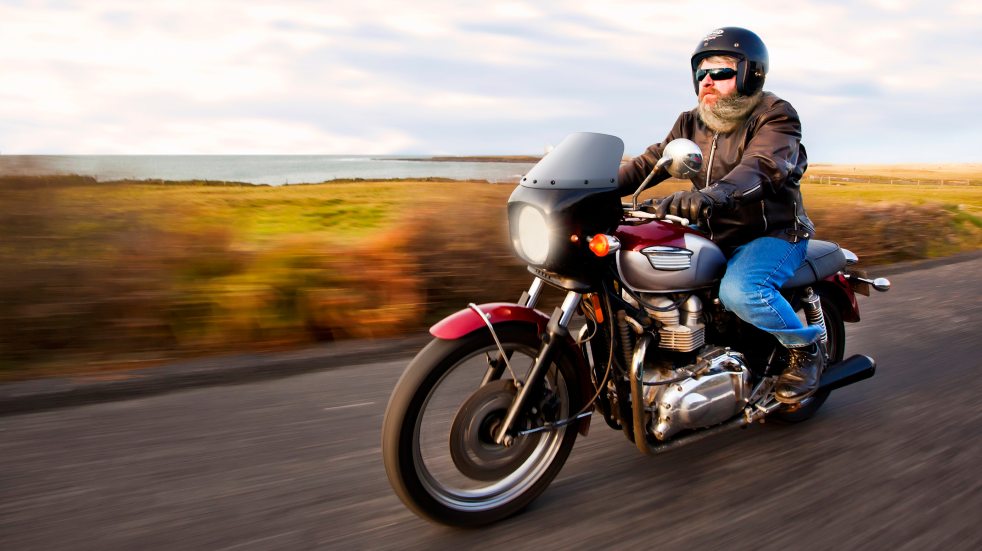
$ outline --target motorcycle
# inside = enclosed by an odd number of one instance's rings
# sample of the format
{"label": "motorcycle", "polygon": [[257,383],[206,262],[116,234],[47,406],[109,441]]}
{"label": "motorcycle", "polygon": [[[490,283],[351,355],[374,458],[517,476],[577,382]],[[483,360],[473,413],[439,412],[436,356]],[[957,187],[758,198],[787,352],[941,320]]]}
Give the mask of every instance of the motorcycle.
{"label": "motorcycle", "polygon": [[[382,451],[387,478],[402,501],[419,516],[452,526],[479,526],[514,515],[542,493],[559,472],[579,435],[587,436],[593,415],[600,415],[611,429],[621,431],[643,454],[659,454],[718,433],[773,417],[793,424],[812,417],[836,389],[874,376],[875,360],[859,354],[844,359],[846,339],[844,323],[861,320],[855,294],[889,290],[887,279],[870,279],[854,266],[859,258],[834,243],[810,240],[806,260],[781,290],[805,322],[822,328],[821,342],[828,359],[817,392],[794,406],[781,403],[773,397],[777,381],[786,364],[786,350],[770,335],[738,319],[717,297],[727,259],[718,247],[683,218],[657,216],[654,204],[638,202],[638,196],[661,170],[679,179],[698,175],[704,158],[697,144],[675,139],[628,203],[622,203],[616,178],[625,145],[618,137],[581,132],[567,137],[524,176],[507,203],[511,245],[535,278],[517,302],[473,304],[432,326],[433,340],[410,362],[392,393],[382,425]],[[545,285],[565,291],[563,303],[549,315],[536,309]]]}

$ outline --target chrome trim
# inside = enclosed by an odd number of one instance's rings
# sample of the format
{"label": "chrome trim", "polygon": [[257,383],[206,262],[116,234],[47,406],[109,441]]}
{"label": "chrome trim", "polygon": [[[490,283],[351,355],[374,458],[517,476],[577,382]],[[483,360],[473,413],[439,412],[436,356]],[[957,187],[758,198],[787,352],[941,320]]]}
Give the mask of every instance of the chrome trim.
{"label": "chrome trim", "polygon": [[[510,446],[514,440],[508,433],[525,404],[529,398],[529,389],[534,387],[530,382],[535,381],[544,376],[549,366],[543,361],[547,358],[550,347],[555,346],[555,341],[546,340],[540,349],[538,355],[527,373],[526,383],[520,387],[518,392],[509,407],[503,421],[498,426],[494,435],[494,442],[499,445]],[[580,302],[582,295],[574,291],[569,291],[560,309],[560,318],[556,320],[556,311],[550,319],[548,331],[553,337],[556,330],[552,324],[557,323],[563,330],[567,327]],[[517,377],[512,373],[513,378],[517,381]]]}
{"label": "chrome trim", "polygon": [[579,293],[570,290],[567,294],[561,307],[563,312],[558,324],[563,328],[567,327],[579,304],[582,297],[583,296]]}
{"label": "chrome trim", "polygon": [[538,300],[544,285],[543,279],[536,277],[531,284],[527,292],[528,298],[524,306],[530,308],[534,308]]}
{"label": "chrome trim", "polygon": [[666,214],[662,219],[665,220],[678,223],[679,225],[686,226],[690,225],[689,221],[687,218],[675,216],[676,215]]}
{"label": "chrome trim", "polygon": [[752,404],[759,401],[773,390],[778,380],[779,376],[773,376],[771,377],[766,377],[759,382],[751,392],[747,399],[747,404]]}
{"label": "chrome trim", "polygon": [[690,268],[693,254],[693,251],[684,248],[665,246],[652,246],[641,250],[653,268],[662,271],[682,271]]}
{"label": "chrome trim", "polygon": [[805,291],[805,295],[802,300],[805,314],[808,325],[820,328],[819,341],[827,355],[828,349],[828,334],[824,319],[824,313],[821,304],[820,297],[814,293],[812,287],[807,287]]}
{"label": "chrome trim", "polygon": [[859,260],[858,256],[850,250],[844,248],[840,248],[845,258],[847,265],[851,265],[856,264]]}
{"label": "chrome trim", "polygon": [[652,337],[646,333],[638,339],[636,345],[630,368],[630,382],[633,416],[633,431],[635,444],[642,453],[649,455],[654,454],[648,443],[644,419],[645,409],[645,403],[643,395],[643,379],[644,371],[643,364],[647,351],[648,346],[652,343]]}
{"label": "chrome trim", "polygon": [[749,425],[761,420],[781,408],[784,404],[775,400],[771,400],[765,403],[757,403],[747,407],[744,410],[744,415],[740,418],[743,425]]}
{"label": "chrome trim", "polygon": [[733,418],[717,426],[698,430],[684,436],[661,443],[655,444],[649,444],[645,430],[644,417],[645,410],[644,405],[642,380],[643,376],[643,361],[646,349],[652,340],[647,334],[639,339],[630,368],[630,381],[633,413],[634,441],[639,450],[646,455],[653,455],[675,449],[684,445],[699,441],[705,438],[731,429],[745,426],[776,410],[782,404],[778,403],[772,408],[762,408],[764,411],[754,411],[749,407],[745,408],[745,415],[737,415]]}
{"label": "chrome trim", "polygon": [[890,290],[891,286],[891,282],[886,278],[878,278],[871,280],[867,278],[860,277],[850,273],[850,279],[854,279],[861,282],[869,284],[876,290],[879,292],[886,292]]}
{"label": "chrome trim", "polygon": [[609,247],[608,254],[614,253],[621,250],[621,242],[616,236],[604,234],[607,239]]}

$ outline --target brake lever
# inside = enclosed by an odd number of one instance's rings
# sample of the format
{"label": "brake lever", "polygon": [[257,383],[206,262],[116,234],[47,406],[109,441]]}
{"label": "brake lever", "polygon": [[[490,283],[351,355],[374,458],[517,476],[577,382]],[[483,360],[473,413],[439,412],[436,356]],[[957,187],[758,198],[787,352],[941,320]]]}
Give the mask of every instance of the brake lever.
{"label": "brake lever", "polygon": [[674,215],[666,214],[663,219],[668,221],[677,223],[681,225],[686,226],[690,225],[690,221],[687,218],[675,216]]}
{"label": "brake lever", "polygon": [[662,220],[679,224],[685,226],[689,226],[689,219],[668,214],[660,216],[655,212],[657,208],[653,205],[645,205],[647,206],[642,206],[637,210],[626,210],[624,214],[637,218],[656,220]]}

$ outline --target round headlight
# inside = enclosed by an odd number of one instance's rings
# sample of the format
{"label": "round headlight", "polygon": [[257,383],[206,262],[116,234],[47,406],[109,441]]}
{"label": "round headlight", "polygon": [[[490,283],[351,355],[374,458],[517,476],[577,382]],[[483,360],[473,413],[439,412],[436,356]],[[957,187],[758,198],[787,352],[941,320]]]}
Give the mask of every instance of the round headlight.
{"label": "round headlight", "polygon": [[520,245],[525,257],[534,264],[543,264],[548,257],[551,233],[544,216],[540,210],[530,206],[526,206],[519,212],[518,223],[518,233]]}

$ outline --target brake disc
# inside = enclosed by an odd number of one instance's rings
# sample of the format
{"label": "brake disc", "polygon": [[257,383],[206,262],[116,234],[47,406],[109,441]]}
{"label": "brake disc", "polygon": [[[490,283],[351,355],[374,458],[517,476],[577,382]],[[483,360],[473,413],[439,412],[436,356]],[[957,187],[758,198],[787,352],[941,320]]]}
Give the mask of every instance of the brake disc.
{"label": "brake disc", "polygon": [[[500,480],[513,472],[521,466],[533,451],[539,438],[535,436],[517,437],[512,445],[507,447],[495,443],[494,436],[517,392],[517,388],[511,380],[497,380],[482,386],[465,401],[457,412],[452,422],[450,434],[450,452],[453,461],[460,473],[475,480],[486,481]],[[516,420],[515,428],[519,430],[530,428],[528,421]]]}

